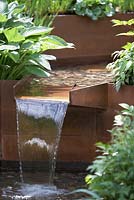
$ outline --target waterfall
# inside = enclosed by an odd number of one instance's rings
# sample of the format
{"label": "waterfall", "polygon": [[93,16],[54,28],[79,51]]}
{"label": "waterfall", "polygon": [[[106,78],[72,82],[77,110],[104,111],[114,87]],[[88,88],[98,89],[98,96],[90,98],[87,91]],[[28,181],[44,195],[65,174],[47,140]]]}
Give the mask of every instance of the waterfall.
{"label": "waterfall", "polygon": [[23,170],[27,170],[29,162],[32,165],[34,172],[45,171],[45,175],[44,179],[46,178],[46,183],[52,184],[55,170],[57,152],[60,139],[61,131],[68,104],[67,102],[58,101],[50,100],[28,99],[16,99],[17,111],[17,125],[18,143],[18,147],[20,163],[20,173],[22,182],[25,182],[25,178],[23,174]]}

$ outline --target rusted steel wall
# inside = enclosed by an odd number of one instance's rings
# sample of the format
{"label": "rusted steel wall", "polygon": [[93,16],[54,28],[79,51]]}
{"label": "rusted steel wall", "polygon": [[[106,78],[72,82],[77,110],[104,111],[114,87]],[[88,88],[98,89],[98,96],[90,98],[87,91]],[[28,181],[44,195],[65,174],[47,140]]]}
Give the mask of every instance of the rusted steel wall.
{"label": "rusted steel wall", "polygon": [[[106,61],[110,61],[111,59],[111,54],[115,51],[120,50],[121,46],[128,42],[128,37],[123,36],[119,36],[117,37],[116,35],[129,29],[128,28],[128,27],[123,26],[113,27],[112,24],[111,20],[114,19],[127,20],[133,18],[134,18],[134,14],[116,14],[115,16],[111,17],[109,17],[94,21],[90,19],[87,17],[83,17],[75,15],[67,15],[57,16],[54,21],[53,25],[54,29],[53,28],[52,34],[58,35],[59,36],[65,39],[66,41],[74,43],[75,47],[75,49],[66,49],[53,51],[53,50],[49,51],[50,55],[51,53],[57,57],[57,61],[53,63],[53,67],[57,66],[57,65],[61,66],[62,65],[66,66],[71,65],[76,65],[91,64]],[[129,38],[130,42],[133,39]]]}
{"label": "rusted steel wall", "polygon": [[59,149],[58,158],[58,160],[66,161],[79,162],[85,161],[86,162],[91,162],[95,156],[95,148],[96,150],[95,144],[97,136],[96,133],[96,113],[97,111],[98,110],[84,107],[69,106],[64,122],[61,138]]}
{"label": "rusted steel wall", "polygon": [[1,154],[2,158],[0,159],[12,160],[16,160],[18,157],[17,143],[16,118],[16,109],[14,95],[13,91],[13,87],[17,81],[13,81],[1,80],[0,83],[0,127],[1,145]]}

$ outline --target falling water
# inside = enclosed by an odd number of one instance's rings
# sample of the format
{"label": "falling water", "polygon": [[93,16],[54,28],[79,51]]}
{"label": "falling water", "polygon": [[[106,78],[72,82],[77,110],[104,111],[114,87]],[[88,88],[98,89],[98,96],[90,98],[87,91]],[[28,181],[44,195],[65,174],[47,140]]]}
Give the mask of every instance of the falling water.
{"label": "falling water", "polygon": [[[20,165],[20,174],[21,184],[18,189],[16,193],[17,198],[13,197],[13,199],[31,199],[34,195],[34,199],[43,199],[48,199],[49,194],[53,195],[59,192],[53,184],[53,181],[56,164],[56,158],[60,137],[62,127],[67,108],[68,104],[67,102],[49,100],[29,99],[16,99],[17,111],[17,126],[18,142],[18,146]],[[27,163],[30,163],[33,171],[32,179],[27,176],[25,170],[27,171]],[[37,177],[41,170],[41,174],[43,180],[38,180]],[[11,192],[7,187],[4,191],[6,195]],[[21,198],[17,194],[22,194]],[[36,180],[33,179],[36,174]]]}
{"label": "falling water", "polygon": [[[49,183],[52,183],[55,169],[57,151],[60,138],[61,130],[67,108],[68,103],[66,102],[56,101],[40,100],[20,99],[16,99],[18,120],[17,118],[18,129],[18,133],[19,149],[20,161],[25,160],[24,151],[25,146],[30,146],[32,151],[32,146],[37,147],[35,148],[41,150],[41,154],[42,153],[42,149],[48,154],[49,170],[48,175],[49,173]],[[30,128],[30,132],[33,131],[33,132],[32,134],[31,132],[29,138],[27,135],[27,139],[26,141],[24,137],[21,141],[21,134],[23,135],[28,134],[28,133],[26,129],[28,129],[23,127],[24,125],[24,121],[22,122],[25,118],[27,121],[29,117],[33,120],[32,123],[36,123],[36,127],[34,124],[36,131]],[[53,125],[55,130],[55,133],[50,133],[49,129],[46,129],[45,125],[47,126],[46,122],[51,122],[50,126]],[[23,171],[22,163],[20,163],[21,175],[23,174],[22,169]],[[44,122],[44,127],[42,127],[42,123],[41,123],[41,127],[39,127],[41,122]],[[25,123],[30,123],[30,121],[29,121]],[[41,131],[41,132],[37,133],[37,131]],[[44,133],[42,133],[43,129]],[[26,133],[22,133],[25,132],[26,130]],[[28,154],[28,152],[25,153]],[[33,156],[36,157],[36,155]]]}

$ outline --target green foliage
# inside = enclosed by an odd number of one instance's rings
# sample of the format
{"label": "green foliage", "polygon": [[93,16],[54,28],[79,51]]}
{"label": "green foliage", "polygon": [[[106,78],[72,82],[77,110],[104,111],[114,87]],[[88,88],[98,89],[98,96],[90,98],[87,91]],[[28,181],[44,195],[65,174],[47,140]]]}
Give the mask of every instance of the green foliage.
{"label": "green foliage", "polygon": [[130,26],[134,25],[134,19],[131,19],[127,21],[123,20],[122,21],[120,20],[113,19],[112,21],[114,25],[112,26],[122,26],[122,25],[126,26]]}
{"label": "green foliage", "polygon": [[50,5],[49,2],[49,0],[27,0],[29,1],[22,0],[18,0],[19,3],[25,3],[25,12],[29,14],[32,18],[33,16],[34,22],[36,25],[40,25],[51,26],[52,22],[54,18],[54,16],[52,15],[48,15],[48,9]]}
{"label": "green foliage", "polygon": [[[127,26],[132,28],[130,29],[133,29],[134,21],[134,19],[131,19],[127,21],[122,20],[118,20],[114,19],[112,21],[114,25],[112,26]],[[127,32],[118,34],[117,36],[121,35],[128,36],[134,36],[134,30],[130,30]]]}
{"label": "green foliage", "polygon": [[54,0],[49,0],[48,14],[49,13],[53,14],[56,13],[64,13],[68,12],[74,2],[74,0],[58,0],[52,1]]}
{"label": "green foliage", "polygon": [[[69,196],[70,194],[75,194],[75,193],[83,193],[86,194],[87,196],[90,196],[90,200],[92,199],[97,199],[97,200],[100,200],[100,197],[94,192],[87,189],[78,189],[73,191],[74,191],[69,193]],[[86,198],[79,199],[79,200],[89,200],[89,198],[88,199]],[[91,197],[93,197],[91,198]],[[78,199],[77,200],[78,200]]]}
{"label": "green foliage", "polygon": [[[98,143],[97,145],[101,154],[96,159],[91,166],[88,167],[88,170],[90,170],[90,174],[86,178],[86,182],[88,186],[89,191],[93,191],[100,196],[100,199],[109,200],[133,200],[134,198],[134,141],[134,106],[130,106],[127,104],[122,103],[120,105],[123,109],[119,114],[115,116],[114,124],[114,128],[110,131],[112,138],[109,144]],[[91,199],[97,199],[96,197]]]}
{"label": "green foliage", "polygon": [[107,69],[112,71],[114,77],[114,81],[117,92],[121,87],[123,85],[134,85],[134,42],[132,43],[126,43],[128,44],[123,47],[125,49],[118,52],[115,52],[114,55],[115,59],[117,56],[117,59],[113,62],[107,65]]}
{"label": "green foliage", "polygon": [[[111,63],[107,65],[107,69],[111,71],[112,71],[114,77],[114,81],[117,92],[121,87],[121,86],[126,84],[127,85],[134,85],[134,42],[130,43],[129,41],[125,46],[121,47],[123,48],[123,50],[117,51],[113,53],[114,57],[114,62]],[[128,26],[132,27],[134,24],[134,19],[132,19],[127,21],[113,20],[114,26],[119,26],[123,25],[124,26]],[[134,36],[134,31],[132,30],[129,31],[125,33],[121,33],[117,35]]]}
{"label": "green foliage", "polygon": [[49,61],[54,59],[56,57],[47,55],[41,53],[49,49],[55,49],[68,48],[72,47],[72,44],[67,43],[62,39],[56,36],[50,35],[52,28],[48,28],[41,26],[35,26],[31,19],[23,14],[24,5],[20,5],[15,1],[8,4],[6,0],[0,0],[0,6],[1,4],[0,11],[0,79],[20,79],[25,76],[30,74],[34,74],[43,77],[48,76],[51,69]]}
{"label": "green foliage", "polygon": [[[38,25],[44,25],[49,26],[51,25],[54,18],[56,14],[61,13],[67,13],[70,8],[74,1],[75,0],[27,0],[29,1],[22,0],[18,0],[19,3],[25,3],[25,10],[30,16],[34,18],[34,23]],[[7,0],[9,1],[11,0]]]}
{"label": "green foliage", "polygon": [[134,9],[134,1],[132,0],[76,0],[76,2],[73,8],[76,14],[83,16],[87,16],[94,20],[96,20],[98,19],[106,16],[109,17],[113,16],[115,13],[116,12],[124,12],[133,11]]}
{"label": "green foliage", "polygon": [[[31,15],[30,16],[34,18],[35,22],[35,24],[40,25],[38,24],[49,26],[51,25],[55,17],[59,12],[61,14],[73,12],[79,15],[83,16],[87,16],[94,20],[107,16],[109,17],[113,16],[116,12],[126,12],[133,11],[134,9],[134,1],[132,0],[27,0],[29,1],[22,0],[18,0],[19,3],[25,3],[26,7],[26,12]],[[8,2],[13,2],[10,0],[8,0]]]}
{"label": "green foliage", "polygon": [[84,16],[87,16],[94,20],[96,20],[102,17],[108,16],[109,17],[113,16],[115,13],[115,9],[113,3],[112,5],[112,1],[108,0],[77,0],[76,4],[74,6],[74,10],[76,14]]}
{"label": "green foliage", "polygon": [[132,0],[113,0],[113,3],[116,4],[116,5],[120,12],[123,12],[134,11],[134,1]]}

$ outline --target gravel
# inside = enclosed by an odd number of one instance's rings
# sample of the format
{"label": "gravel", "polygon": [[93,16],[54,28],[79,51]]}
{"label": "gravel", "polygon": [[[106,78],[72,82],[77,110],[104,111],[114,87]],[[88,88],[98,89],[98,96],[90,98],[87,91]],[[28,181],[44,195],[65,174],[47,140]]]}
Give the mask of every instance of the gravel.
{"label": "gravel", "polygon": [[50,76],[50,77],[41,79],[41,83],[46,85],[53,86],[73,86],[71,87],[78,85],[76,86],[83,87],[90,86],[105,83],[112,82],[113,77],[112,76],[111,72],[109,72],[106,68],[106,63],[100,63],[102,64],[90,65],[81,66],[71,67],[57,67],[55,70],[54,68]]}

